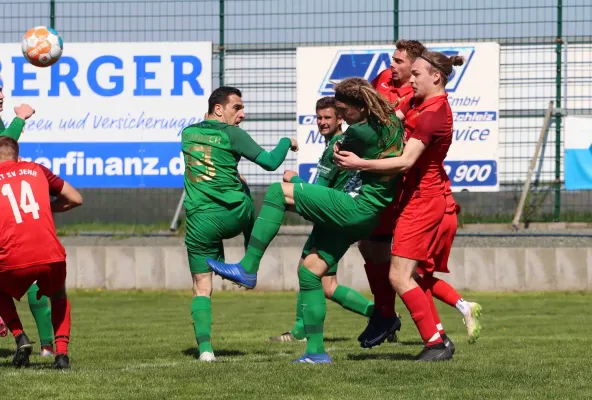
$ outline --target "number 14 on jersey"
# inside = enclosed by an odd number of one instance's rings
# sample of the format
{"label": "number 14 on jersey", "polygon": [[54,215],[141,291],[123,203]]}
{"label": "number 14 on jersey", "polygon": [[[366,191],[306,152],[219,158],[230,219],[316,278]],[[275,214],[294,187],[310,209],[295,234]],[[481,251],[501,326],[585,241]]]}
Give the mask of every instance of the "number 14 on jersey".
{"label": "number 14 on jersey", "polygon": [[20,204],[18,203],[12,187],[13,184],[19,185],[17,182],[5,183],[2,187],[1,191],[2,195],[8,198],[9,202],[17,224],[23,223],[23,218],[21,212],[27,214],[32,214],[34,220],[39,219],[39,205],[35,200],[31,186],[27,181],[23,180],[20,183]]}

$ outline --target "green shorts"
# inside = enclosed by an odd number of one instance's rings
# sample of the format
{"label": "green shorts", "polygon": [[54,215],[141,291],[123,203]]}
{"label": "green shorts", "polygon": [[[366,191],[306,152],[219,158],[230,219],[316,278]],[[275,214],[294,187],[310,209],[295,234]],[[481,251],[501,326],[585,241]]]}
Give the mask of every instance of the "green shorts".
{"label": "green shorts", "polygon": [[224,261],[224,250],[222,240],[235,237],[242,233],[245,237],[245,247],[248,242],[255,219],[255,208],[253,202],[249,197],[232,209],[221,209],[191,212],[186,219],[186,231],[185,242],[187,249],[190,270],[192,274],[212,272],[206,263],[206,259],[211,258],[218,261]]}
{"label": "green shorts", "polygon": [[380,215],[379,210],[369,210],[363,207],[351,196],[344,192],[316,185],[304,183],[296,183],[294,187],[294,198],[296,210],[302,217],[316,224],[315,225],[305,249],[315,248],[328,265],[336,270],[336,265],[352,244],[370,235],[377,223]]}

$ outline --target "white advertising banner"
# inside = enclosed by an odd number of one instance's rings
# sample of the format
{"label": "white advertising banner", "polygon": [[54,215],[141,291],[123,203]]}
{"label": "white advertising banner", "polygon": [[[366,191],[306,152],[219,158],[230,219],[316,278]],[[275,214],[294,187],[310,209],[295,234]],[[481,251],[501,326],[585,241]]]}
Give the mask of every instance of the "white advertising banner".
{"label": "white advertising banner", "polygon": [[[446,87],[454,117],[453,142],[445,162],[445,168],[452,182],[453,191],[469,190],[486,192],[499,190],[498,163],[498,138],[500,49],[497,43],[440,43],[425,45],[429,50],[441,52],[449,56],[458,55],[465,57],[464,66],[455,67],[455,74]],[[297,107],[299,152],[298,157],[298,169],[300,176],[310,182],[316,180],[316,165],[324,147],[324,142],[316,126],[315,102],[321,97],[334,95],[333,84],[349,77],[361,77],[370,81],[383,70],[389,67],[395,46],[344,46],[338,47],[301,47],[297,49]]]}
{"label": "white advertising banner", "polygon": [[22,55],[20,44],[0,44],[0,72],[5,97],[2,117],[7,127],[14,116],[13,107],[21,103],[30,103],[37,111],[27,122],[21,140],[21,153],[23,157],[43,164],[78,187],[182,187],[184,166],[181,155],[180,134],[183,128],[202,120],[211,90],[212,74],[211,70],[212,46],[211,42],[71,43],[65,42],[63,55],[56,64],[48,68],[38,68],[29,64]]}

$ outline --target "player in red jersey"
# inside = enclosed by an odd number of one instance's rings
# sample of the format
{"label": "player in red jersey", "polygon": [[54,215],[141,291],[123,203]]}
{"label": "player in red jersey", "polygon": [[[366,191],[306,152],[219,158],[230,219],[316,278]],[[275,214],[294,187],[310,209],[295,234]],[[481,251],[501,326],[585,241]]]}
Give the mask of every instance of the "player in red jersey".
{"label": "player in red jersey", "polygon": [[[70,333],[70,304],[65,292],[66,266],[66,253],[56,234],[52,212],[64,212],[82,204],[82,197],[73,187],[44,167],[32,162],[18,161],[19,145],[14,139],[0,136],[0,314],[15,338],[17,350],[12,363],[19,367],[28,365],[32,346],[23,329],[12,298],[20,299],[36,280],[39,288],[38,297],[45,295],[50,297],[52,309],[52,323],[55,335],[56,353],[54,368],[60,369],[69,368],[68,346]],[[50,195],[56,196],[57,200],[50,204]]]}
{"label": "player in red jersey", "polygon": [[454,65],[463,65],[462,57],[449,57],[437,52],[425,52],[413,62],[411,83],[415,93],[409,111],[405,113],[406,145],[402,156],[395,160],[362,160],[348,152],[334,154],[336,161],[343,168],[380,172],[389,175],[405,171],[405,179],[397,211],[391,254],[389,277],[390,282],[409,310],[425,345],[417,360],[430,361],[452,359],[452,352],[445,344],[436,326],[428,298],[413,278],[419,264],[431,258],[429,252],[446,209],[445,189],[447,176],[442,165],[452,141],[452,115],[445,88]]}
{"label": "player in red jersey", "polygon": [[479,338],[481,327],[479,319],[483,308],[477,303],[464,300],[460,294],[446,281],[434,277],[433,273],[449,273],[448,260],[458,225],[457,216],[460,211],[460,206],[456,203],[452,194],[450,180],[446,178],[445,187],[446,207],[444,215],[439,225],[435,238],[428,251],[430,258],[420,263],[414,278],[426,295],[430,304],[436,325],[447,346],[454,352],[454,344],[446,335],[433,300],[434,297],[448,305],[455,308],[462,314],[468,335],[468,342],[472,344]]}
{"label": "player in red jersey", "polygon": [[[369,348],[379,345],[391,334],[396,341],[396,332],[400,329],[401,323],[395,311],[395,292],[388,279],[390,264],[390,253],[395,215],[393,205],[384,210],[381,216],[380,221],[369,239],[360,241],[358,245],[361,254],[365,262],[365,268],[371,290],[374,296],[375,308],[366,328],[358,338],[362,348]],[[390,101],[396,110],[409,109],[408,105],[414,94],[410,81],[412,63],[426,50],[421,42],[413,40],[400,40],[395,43],[396,50],[393,55],[390,68],[381,72],[372,82],[377,91]],[[400,113],[399,118],[404,119],[404,115]]]}

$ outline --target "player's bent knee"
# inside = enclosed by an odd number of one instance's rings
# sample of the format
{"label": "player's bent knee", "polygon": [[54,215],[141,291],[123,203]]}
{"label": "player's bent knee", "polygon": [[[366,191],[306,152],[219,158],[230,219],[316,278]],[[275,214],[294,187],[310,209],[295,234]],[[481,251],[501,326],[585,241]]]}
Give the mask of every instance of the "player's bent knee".
{"label": "player's bent knee", "polygon": [[336,276],[332,275],[330,276],[324,276],[322,279],[322,284],[325,296],[328,299],[332,298],[336,289],[338,284]]}
{"label": "player's bent knee", "polygon": [[212,282],[212,272],[207,272],[209,273],[193,274],[193,297],[211,297],[213,287]]}
{"label": "player's bent knee", "polygon": [[286,204],[289,205],[294,205],[294,184],[290,183],[282,182],[281,185],[283,193],[285,197]]}
{"label": "player's bent knee", "polygon": [[309,270],[315,274],[320,277],[325,275],[328,269],[328,265],[321,256],[317,253],[316,249],[312,249],[308,255],[305,259],[302,265],[303,265]]}

